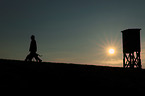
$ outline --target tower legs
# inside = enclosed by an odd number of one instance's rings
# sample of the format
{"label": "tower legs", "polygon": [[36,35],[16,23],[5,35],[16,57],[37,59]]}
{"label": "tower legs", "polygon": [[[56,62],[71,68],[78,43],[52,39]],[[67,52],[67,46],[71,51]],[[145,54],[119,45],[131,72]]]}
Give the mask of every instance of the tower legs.
{"label": "tower legs", "polygon": [[126,68],[140,68],[141,70],[141,65],[140,52],[133,52],[131,53],[124,53],[123,56],[123,67]]}

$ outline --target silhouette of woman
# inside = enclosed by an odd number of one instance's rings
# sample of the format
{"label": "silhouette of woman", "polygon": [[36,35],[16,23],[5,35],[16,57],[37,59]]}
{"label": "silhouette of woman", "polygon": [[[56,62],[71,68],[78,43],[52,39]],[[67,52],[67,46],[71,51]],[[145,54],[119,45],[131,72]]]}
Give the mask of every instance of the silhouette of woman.
{"label": "silhouette of woman", "polygon": [[26,61],[32,61],[33,58],[35,58],[36,62],[42,62],[42,61],[38,56],[40,55],[36,53],[37,51],[37,46],[36,42],[35,37],[33,34],[31,37],[30,49],[29,47],[30,54],[28,54],[25,60]]}
{"label": "silhouette of woman", "polygon": [[33,34],[31,37],[31,41],[29,51],[32,53],[36,53],[37,49],[37,44],[36,43],[35,36]]}

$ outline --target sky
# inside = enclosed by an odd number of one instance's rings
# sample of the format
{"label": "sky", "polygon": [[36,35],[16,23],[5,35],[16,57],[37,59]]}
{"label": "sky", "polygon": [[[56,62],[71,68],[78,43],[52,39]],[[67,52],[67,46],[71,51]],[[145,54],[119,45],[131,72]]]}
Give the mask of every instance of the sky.
{"label": "sky", "polygon": [[[123,67],[122,60],[122,49],[122,35],[121,31],[126,29],[133,28],[141,28],[141,53],[142,65],[144,69],[145,67],[145,10],[144,12],[145,6],[145,0],[0,0],[0,50],[0,58],[5,59],[9,59],[24,60],[27,55],[29,54],[30,38],[31,35],[35,35],[37,43],[38,49],[37,53],[42,55],[42,60],[46,62],[61,62],[81,64],[95,65],[119,67]],[[109,48],[114,48],[115,53],[111,55],[108,52]]]}

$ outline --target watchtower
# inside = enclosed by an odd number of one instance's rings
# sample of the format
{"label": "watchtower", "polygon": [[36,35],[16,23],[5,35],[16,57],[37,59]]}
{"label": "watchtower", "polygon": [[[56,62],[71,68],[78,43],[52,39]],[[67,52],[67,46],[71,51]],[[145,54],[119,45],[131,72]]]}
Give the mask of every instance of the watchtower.
{"label": "watchtower", "polygon": [[140,30],[142,29],[127,29],[122,31],[123,45],[123,67],[126,68],[140,68],[142,67],[141,64],[140,52],[141,52],[140,37]]}

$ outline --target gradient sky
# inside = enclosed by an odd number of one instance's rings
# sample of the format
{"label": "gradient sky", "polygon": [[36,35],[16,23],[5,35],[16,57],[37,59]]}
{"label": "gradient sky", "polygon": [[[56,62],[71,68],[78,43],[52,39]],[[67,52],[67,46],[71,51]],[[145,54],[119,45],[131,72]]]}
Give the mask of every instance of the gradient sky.
{"label": "gradient sky", "polygon": [[[28,51],[30,43],[30,37],[32,34],[36,36],[36,39],[38,47],[38,53],[44,56],[40,58],[44,61],[75,63],[88,64],[108,66],[117,66],[122,67],[122,36],[121,31],[130,28],[141,28],[141,46],[142,50],[141,54],[142,64],[145,69],[145,10],[145,0],[0,0],[0,50],[0,58],[9,59],[13,59],[24,60],[29,51]],[[115,50],[115,55],[108,55],[108,49],[112,46]]]}

